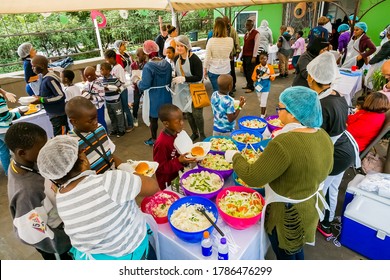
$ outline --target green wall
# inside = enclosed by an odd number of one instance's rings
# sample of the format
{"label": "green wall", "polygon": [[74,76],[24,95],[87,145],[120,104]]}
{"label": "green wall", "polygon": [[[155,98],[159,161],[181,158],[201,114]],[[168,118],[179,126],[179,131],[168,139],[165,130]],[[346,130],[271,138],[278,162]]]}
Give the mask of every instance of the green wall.
{"label": "green wall", "polygon": [[[390,0],[386,0],[386,1],[378,5],[369,11],[369,12],[360,20],[364,22],[368,25],[368,30],[367,34],[376,45],[379,46],[381,40],[379,37],[379,33],[385,29],[386,25],[390,24]],[[371,6],[373,1],[369,0],[362,0],[360,6],[360,11],[358,14],[359,16]]]}

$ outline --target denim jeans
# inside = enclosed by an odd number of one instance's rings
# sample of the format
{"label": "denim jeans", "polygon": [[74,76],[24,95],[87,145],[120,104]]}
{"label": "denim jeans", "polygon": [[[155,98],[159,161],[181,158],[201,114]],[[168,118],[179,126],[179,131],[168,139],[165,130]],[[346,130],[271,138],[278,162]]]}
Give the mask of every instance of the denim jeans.
{"label": "denim jeans", "polygon": [[128,101],[128,92],[127,88],[123,91],[122,91],[120,96],[123,112],[125,116],[125,123],[129,128],[133,128],[134,126],[133,117],[129,108]]}
{"label": "denim jeans", "polygon": [[0,134],[0,157],[1,163],[4,169],[6,177],[8,173],[8,168],[10,164],[10,154],[9,150],[4,141],[4,138],[5,134]]}
{"label": "denim jeans", "polygon": [[105,107],[104,104],[101,108],[97,109],[98,118],[98,122],[105,128],[106,132],[108,131],[107,125],[105,119]]}
{"label": "denim jeans", "polygon": [[217,80],[220,75],[221,74],[215,74],[208,71],[208,77],[211,83],[213,90],[213,92],[218,91],[218,89],[219,89]]}
{"label": "denim jeans", "polygon": [[297,63],[300,57],[300,55],[296,55],[298,56],[293,56],[292,60],[292,64],[295,69],[296,69]]}

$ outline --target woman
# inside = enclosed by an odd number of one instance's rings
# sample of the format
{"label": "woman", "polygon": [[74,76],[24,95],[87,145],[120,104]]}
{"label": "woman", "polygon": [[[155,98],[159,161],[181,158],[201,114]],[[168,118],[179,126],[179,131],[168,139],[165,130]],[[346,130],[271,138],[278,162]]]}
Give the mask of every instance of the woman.
{"label": "woman", "polygon": [[366,34],[368,28],[366,22],[359,22],[355,24],[354,29],[353,35],[347,46],[347,50],[345,55],[345,59],[342,68],[351,68],[352,66],[356,66],[360,69],[365,63],[367,66],[368,62],[369,56],[375,52],[376,48],[372,41]]}
{"label": "woman", "polygon": [[[142,75],[142,79],[137,84],[140,91],[143,91],[143,98],[142,117],[145,124],[150,126],[151,137],[143,142],[147,145],[153,146],[157,138],[158,122],[158,111],[163,104],[172,103],[172,96],[169,87],[172,80],[172,74],[171,65],[165,60],[158,56],[159,47],[155,42],[151,40],[144,41],[143,50],[144,53],[149,56],[149,60],[143,68]],[[136,76],[132,81],[135,82],[141,78]]]}
{"label": "woman", "polygon": [[306,52],[303,53],[298,60],[296,67],[296,75],[292,84],[292,86],[302,86],[309,87],[307,81],[307,70],[306,68],[309,63],[316,57],[321,53],[326,52],[329,48],[329,43],[324,40],[326,39],[322,38],[315,38],[312,43],[311,46],[308,46]]}
{"label": "woman", "polygon": [[[261,23],[260,27],[256,30],[259,32],[260,36],[259,38],[260,42],[259,49],[259,53],[264,52],[264,51],[268,53],[269,49],[269,46],[273,44],[272,30],[269,28],[269,24],[267,20],[262,20]],[[262,52],[261,50],[262,48]]]}
{"label": "woman", "polygon": [[[319,186],[329,173],[332,166],[332,157],[333,149],[331,141],[325,131],[319,128],[322,123],[321,105],[315,92],[305,87],[291,87],[283,91],[279,98],[278,116],[285,125],[278,134],[268,145],[257,161],[251,164],[240,154],[233,151],[227,151],[225,157],[229,161],[233,153],[233,168],[239,177],[249,185],[256,186],[267,184],[266,189],[267,204],[272,203],[263,212],[265,216],[265,230],[268,234],[277,259],[288,259],[292,260],[304,258],[303,247],[305,243],[314,243],[317,222],[321,212],[316,207],[321,196]],[[262,254],[266,253],[262,247]]]}
{"label": "woman", "polygon": [[319,224],[318,229],[326,238],[333,236],[330,224],[333,221],[337,204],[338,189],[346,169],[350,167],[354,164],[359,168],[360,162],[354,162],[359,160],[359,156],[357,144],[351,135],[346,130],[346,124],[348,113],[348,105],[345,98],[331,88],[331,84],[338,76],[339,72],[334,55],[329,52],[325,52],[314,59],[308,64],[307,68],[308,76],[307,80],[310,88],[317,92],[321,103],[323,119],[322,127],[330,136],[334,145],[334,161],[333,168],[324,183],[324,194],[326,194],[326,200],[330,207],[330,211],[326,210],[324,220]]}
{"label": "woman", "polygon": [[140,211],[134,199],[138,196],[151,196],[159,190],[157,182],[151,178],[140,175],[135,175],[125,171],[117,170],[108,171],[100,175],[96,175],[95,171],[90,170],[89,161],[83,152],[79,152],[78,139],[64,134],[49,140],[39,153],[37,161],[38,167],[42,176],[55,182],[59,187],[56,198],[58,212],[64,224],[65,230],[71,241],[72,247],[70,251],[76,260],[98,259],[111,260],[149,259],[153,250],[150,249],[148,233],[152,220],[146,221],[146,217]]}
{"label": "woman", "polygon": [[24,75],[26,84],[26,92],[31,96],[35,95],[39,95],[39,91],[41,82],[40,75],[36,74],[32,69],[31,61],[35,57],[37,52],[33,47],[31,43],[26,42],[26,43],[21,44],[18,48],[17,52],[20,58],[23,62]]}
{"label": "woman", "polygon": [[223,19],[215,22],[213,33],[213,37],[208,40],[206,47],[206,53],[204,61],[204,77],[205,79],[209,78],[212,85],[213,91],[218,91],[218,85],[217,81],[218,77],[222,74],[230,74],[230,59],[234,47],[234,43],[232,38],[227,36],[227,28]]}
{"label": "woman", "polygon": [[390,109],[390,105],[389,100],[386,95],[380,92],[373,92],[367,96],[363,104],[362,109],[357,111],[354,115],[348,115],[347,124],[347,129],[352,135],[355,139],[358,144],[359,148],[359,152],[362,152],[371,142],[377,136],[381,129],[386,118],[385,113]]}
{"label": "woman", "polygon": [[350,40],[351,35],[350,34],[350,28],[348,24],[342,24],[338,27],[337,31],[340,35],[339,34],[338,45],[338,50],[341,56],[343,56],[346,52],[348,43]]}
{"label": "woman", "polygon": [[177,44],[176,51],[178,55],[175,59],[175,67],[176,77],[172,80],[173,84],[176,84],[175,94],[173,97],[173,104],[179,107],[187,116],[192,132],[191,138],[193,141],[200,138],[201,142],[205,138],[204,127],[203,108],[194,108],[189,88],[189,83],[194,83],[201,82],[203,75],[203,68],[202,63],[198,56],[191,52],[191,45],[188,37],[181,35],[175,39]]}
{"label": "woman", "polygon": [[175,49],[176,48],[176,44],[175,37],[179,36],[177,30],[175,26],[167,25],[168,37],[165,41],[164,45],[163,54],[165,56],[166,56],[166,52],[168,47],[171,46]]}
{"label": "woman", "polygon": [[131,57],[126,51],[126,42],[121,40],[117,40],[114,44],[114,48],[116,52],[117,53],[116,58],[117,63],[123,67],[128,73],[132,73],[131,72],[130,66],[132,62],[132,58]]}

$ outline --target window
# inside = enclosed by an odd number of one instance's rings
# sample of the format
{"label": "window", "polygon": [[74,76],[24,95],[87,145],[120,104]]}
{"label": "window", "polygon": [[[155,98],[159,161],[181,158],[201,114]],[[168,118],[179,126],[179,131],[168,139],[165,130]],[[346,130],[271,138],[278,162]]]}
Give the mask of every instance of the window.
{"label": "window", "polygon": [[246,30],[245,25],[247,19],[249,19],[253,20],[254,24],[254,28],[258,27],[257,26],[257,17],[258,19],[257,11],[243,11],[238,14],[238,16],[236,12],[235,29],[237,30],[238,34],[245,34]]}

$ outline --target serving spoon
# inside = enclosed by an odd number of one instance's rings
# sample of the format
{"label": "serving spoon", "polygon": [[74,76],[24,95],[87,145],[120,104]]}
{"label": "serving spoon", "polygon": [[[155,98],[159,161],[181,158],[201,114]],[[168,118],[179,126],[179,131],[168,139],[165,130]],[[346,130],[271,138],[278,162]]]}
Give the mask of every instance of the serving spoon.
{"label": "serving spoon", "polygon": [[196,208],[197,210],[198,211],[202,213],[208,220],[219,233],[221,236],[225,236],[224,234],[221,230],[216,224],[210,217],[206,212],[204,207],[202,206]]}

